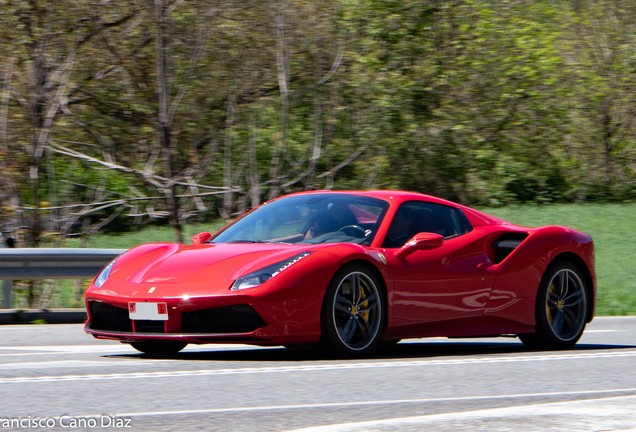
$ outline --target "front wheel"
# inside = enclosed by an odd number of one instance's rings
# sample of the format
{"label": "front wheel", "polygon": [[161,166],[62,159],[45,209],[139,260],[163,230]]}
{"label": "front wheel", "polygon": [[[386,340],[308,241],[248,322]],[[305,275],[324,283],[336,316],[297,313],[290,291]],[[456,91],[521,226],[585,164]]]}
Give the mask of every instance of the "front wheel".
{"label": "front wheel", "polygon": [[160,340],[156,341],[131,342],[130,345],[137,350],[146,354],[155,355],[170,355],[175,354],[183,349],[187,346],[187,343],[176,341],[164,341]]}
{"label": "front wheel", "polygon": [[538,292],[536,304],[536,322],[535,333],[519,335],[520,340],[527,346],[531,348],[563,349],[572,347],[581,337],[587,321],[587,287],[583,276],[578,268],[570,262],[560,262],[550,267],[545,274]]}
{"label": "front wheel", "polygon": [[321,340],[321,345],[331,349],[344,356],[355,357],[366,355],[375,347],[381,333],[385,311],[384,299],[377,279],[371,271],[362,265],[349,265],[337,272],[330,284],[325,297],[321,318],[323,334]]}

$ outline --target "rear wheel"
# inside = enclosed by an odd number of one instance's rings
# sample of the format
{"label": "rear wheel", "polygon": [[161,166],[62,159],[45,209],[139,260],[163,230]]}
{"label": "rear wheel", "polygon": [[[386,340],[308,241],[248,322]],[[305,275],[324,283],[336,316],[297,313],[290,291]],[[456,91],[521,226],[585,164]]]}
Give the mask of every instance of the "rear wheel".
{"label": "rear wheel", "polygon": [[187,346],[187,343],[176,341],[145,341],[141,342],[133,342],[129,344],[137,350],[144,353],[154,355],[168,355],[175,354],[183,349]]}
{"label": "rear wheel", "polygon": [[583,276],[578,268],[570,262],[559,262],[548,269],[544,276],[537,296],[536,307],[536,322],[535,333],[519,335],[520,340],[527,346],[531,348],[564,349],[572,347],[580,338],[584,330],[587,319],[587,287]]}
{"label": "rear wheel", "polygon": [[370,352],[375,346],[381,333],[384,314],[384,298],[380,289],[380,285],[374,274],[363,265],[350,265],[341,269],[334,277],[328,288],[323,306],[321,319],[323,332],[320,345],[348,357],[363,356]]}

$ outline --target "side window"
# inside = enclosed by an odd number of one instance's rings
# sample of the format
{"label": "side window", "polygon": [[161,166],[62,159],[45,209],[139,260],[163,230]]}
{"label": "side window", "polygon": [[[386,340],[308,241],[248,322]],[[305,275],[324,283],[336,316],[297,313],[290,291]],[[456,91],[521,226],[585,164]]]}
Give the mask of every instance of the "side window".
{"label": "side window", "polygon": [[464,234],[472,230],[472,227],[461,210],[446,206],[436,204],[421,202],[408,202],[401,205],[394,218],[388,231],[382,246],[386,248],[396,248],[401,247],[416,234],[422,232],[430,232],[440,234],[445,238],[449,238]]}

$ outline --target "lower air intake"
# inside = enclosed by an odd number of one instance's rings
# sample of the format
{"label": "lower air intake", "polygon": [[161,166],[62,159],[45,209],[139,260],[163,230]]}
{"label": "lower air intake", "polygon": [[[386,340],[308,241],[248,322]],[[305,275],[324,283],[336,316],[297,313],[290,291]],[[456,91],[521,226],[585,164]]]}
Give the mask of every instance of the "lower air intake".
{"label": "lower air intake", "polygon": [[129,314],[127,309],[96,301],[90,301],[91,325],[91,329],[100,330],[104,330],[126,332],[133,332],[132,322],[129,317]]}
{"label": "lower air intake", "polygon": [[165,321],[161,320],[160,321],[150,320],[135,320],[135,332],[156,333],[165,333]]}
{"label": "lower air intake", "polygon": [[215,334],[224,333],[249,333],[267,325],[257,312],[250,305],[234,305],[230,306],[207,309],[182,313],[182,331],[185,333],[211,333]]}

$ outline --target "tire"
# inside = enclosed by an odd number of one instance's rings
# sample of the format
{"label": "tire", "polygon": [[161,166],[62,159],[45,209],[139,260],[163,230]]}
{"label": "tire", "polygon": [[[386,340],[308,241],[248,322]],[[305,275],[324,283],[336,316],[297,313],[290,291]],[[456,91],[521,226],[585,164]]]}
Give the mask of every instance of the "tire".
{"label": "tire", "polygon": [[329,285],[323,304],[321,315],[322,334],[319,348],[329,350],[346,357],[361,357],[369,353],[376,345],[383,329],[385,310],[385,303],[380,284],[375,276],[369,269],[362,265],[348,265],[338,271]]}
{"label": "tire", "polygon": [[582,335],[587,321],[587,312],[588,288],[581,272],[573,263],[562,261],[550,266],[544,275],[536,298],[536,322],[535,333],[520,334],[519,338],[527,347],[535,349],[567,349],[575,345]]}
{"label": "tire", "polygon": [[187,346],[187,343],[176,341],[144,341],[142,342],[131,342],[130,345],[137,350],[143,353],[153,355],[169,355],[176,354]]}

